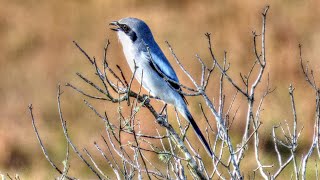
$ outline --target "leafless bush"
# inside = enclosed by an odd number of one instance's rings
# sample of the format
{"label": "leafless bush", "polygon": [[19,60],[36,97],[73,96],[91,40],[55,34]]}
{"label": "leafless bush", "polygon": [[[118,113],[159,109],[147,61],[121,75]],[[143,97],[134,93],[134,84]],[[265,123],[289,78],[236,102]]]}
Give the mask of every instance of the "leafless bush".
{"label": "leafless bush", "polygon": [[[207,122],[206,134],[214,153],[214,158],[209,160],[206,154],[200,154],[195,144],[192,144],[186,134],[190,125],[182,122],[176,114],[176,119],[180,129],[174,129],[167,119],[165,108],[159,113],[155,110],[150,102],[151,96],[141,94],[141,88],[136,92],[131,89],[134,76],[127,80],[121,68],[117,66],[117,70],[112,69],[107,62],[107,53],[110,43],[105,44],[104,57],[102,61],[103,69],[99,68],[96,59],[91,57],[75,42],[76,46],[91,64],[97,77],[101,81],[101,86],[93,82],[79,73],[76,74],[87,84],[93,87],[101,95],[97,96],[87,93],[81,89],[69,83],[65,84],[87,98],[117,104],[118,108],[119,120],[108,119],[108,112],[99,112],[89,101],[84,100],[85,105],[90,109],[105,123],[106,135],[102,137],[106,151],[103,150],[102,145],[95,142],[94,146],[115,174],[107,174],[96,162],[86,148],[81,153],[70,138],[60,103],[62,94],[59,86],[57,94],[58,108],[62,127],[67,143],[66,157],[63,169],[58,167],[50,158],[43,144],[36,127],[32,109],[32,105],[29,106],[33,127],[44,154],[52,166],[61,174],[60,179],[78,179],[68,175],[69,165],[69,146],[77,155],[99,179],[110,179],[114,176],[118,179],[140,179],[144,178],[153,179],[185,179],[190,176],[195,179],[244,179],[249,173],[242,170],[241,162],[248,151],[249,142],[253,142],[254,153],[249,155],[256,160],[256,168],[252,169],[250,179],[260,178],[269,179],[276,179],[289,164],[293,164],[292,174],[295,179],[306,179],[307,163],[314,151],[318,154],[316,162],[320,159],[319,141],[320,133],[320,90],[316,84],[313,71],[304,63],[301,52],[301,46],[299,46],[301,67],[308,84],[315,92],[315,114],[313,140],[307,154],[297,154],[297,148],[301,131],[297,126],[297,116],[293,85],[289,86],[289,95],[291,99],[293,118],[293,127],[287,123],[274,125],[271,133],[273,138],[274,148],[277,155],[277,161],[269,165],[263,163],[259,146],[259,129],[261,125],[261,113],[264,100],[274,89],[270,88],[269,77],[265,71],[267,64],[265,40],[267,14],[269,7],[267,6],[262,13],[262,31],[259,36],[256,32],[252,33],[255,60],[246,76],[240,73],[242,86],[229,75],[230,66],[225,52],[223,61],[216,59],[212,46],[212,41],[209,33],[205,33],[212,62],[210,66],[206,65],[199,55],[195,56],[201,65],[202,73],[199,83],[187,70],[174,52],[172,46],[167,42],[168,47],[177,63],[195,87],[188,87],[182,84],[183,94],[187,96],[201,96],[206,104],[199,106]],[[230,113],[235,101],[240,96],[244,96],[247,102],[241,105],[247,107],[246,118],[238,121],[245,122],[244,131],[241,142],[236,142],[231,137],[229,132],[233,120]],[[142,108],[147,109],[153,116],[156,123],[166,130],[162,133],[154,126],[156,134],[149,135],[142,132],[140,128],[140,121],[136,117]],[[219,93],[218,105],[216,107],[205,91],[213,73],[220,74]],[[267,76],[266,86],[262,96],[256,96],[256,89],[261,84],[263,76]],[[224,83],[230,83],[235,89],[235,94],[225,94]],[[290,151],[290,157],[285,157],[279,149],[279,145]],[[210,119],[203,109],[207,107],[215,118]],[[123,136],[131,136],[134,142],[123,142]],[[161,162],[155,162],[150,154],[157,155]],[[129,114],[124,113],[120,107],[131,109]],[[257,42],[261,37],[261,53],[257,47]],[[225,100],[226,96],[232,99],[230,104],[226,105]],[[212,126],[213,121],[217,126]],[[318,177],[318,170],[315,175]]]}

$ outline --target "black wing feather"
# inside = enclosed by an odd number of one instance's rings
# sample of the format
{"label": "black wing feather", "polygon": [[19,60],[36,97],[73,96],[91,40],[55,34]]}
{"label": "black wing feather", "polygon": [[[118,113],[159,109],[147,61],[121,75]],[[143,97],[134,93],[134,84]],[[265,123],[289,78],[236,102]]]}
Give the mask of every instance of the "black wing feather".
{"label": "black wing feather", "polygon": [[[166,81],[169,85],[170,86],[176,90],[177,90],[177,91],[180,95],[186,104],[188,105],[187,99],[185,97],[181,92],[180,94],[181,87],[176,83],[166,80]],[[161,78],[165,79],[164,74],[163,72],[158,72],[161,71],[158,67],[156,69],[155,65],[156,66],[152,61],[151,63],[152,59],[149,63],[151,68],[154,69],[155,73],[156,71],[157,73]],[[166,78],[168,78],[167,76]]]}

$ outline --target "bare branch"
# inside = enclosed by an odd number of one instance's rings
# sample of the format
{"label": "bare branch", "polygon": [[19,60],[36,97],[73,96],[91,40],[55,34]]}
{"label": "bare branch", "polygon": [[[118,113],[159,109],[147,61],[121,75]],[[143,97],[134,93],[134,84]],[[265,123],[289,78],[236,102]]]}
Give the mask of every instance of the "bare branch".
{"label": "bare branch", "polygon": [[62,94],[60,89],[60,85],[58,86],[57,99],[58,105],[59,115],[61,122],[64,134],[66,138],[66,139],[71,146],[74,151],[78,156],[90,169],[99,179],[103,179],[101,177],[94,169],[83,157],[79,152],[70,139],[68,134],[66,125],[66,121],[64,121],[61,108],[60,102],[60,98],[61,94]]}
{"label": "bare branch", "polygon": [[54,169],[69,180],[74,180],[77,178],[66,176],[68,175],[64,174],[64,171],[61,171],[53,162],[49,156],[46,149],[45,148],[43,144],[39,134],[36,126],[35,123],[33,112],[33,107],[31,103],[28,107],[29,108],[29,112],[31,117],[32,123],[33,129],[34,127],[34,132],[35,132],[39,143],[44,155],[45,155],[45,156],[47,160]]}

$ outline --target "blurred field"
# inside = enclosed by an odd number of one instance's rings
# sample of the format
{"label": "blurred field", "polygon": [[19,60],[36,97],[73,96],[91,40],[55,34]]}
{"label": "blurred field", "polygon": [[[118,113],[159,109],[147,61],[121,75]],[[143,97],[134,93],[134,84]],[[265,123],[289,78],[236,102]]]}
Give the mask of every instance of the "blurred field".
{"label": "blurred field", "polygon": [[[83,0],[57,0],[53,1],[19,0],[0,0],[0,100],[0,173],[18,173],[22,179],[50,179],[57,175],[43,156],[32,128],[27,108],[29,103],[33,104],[39,131],[55,162],[60,165],[64,157],[65,143],[57,113],[56,96],[57,84],[71,82],[76,85],[84,84],[74,74],[79,71],[88,76],[93,73],[85,59],[73,45],[72,40],[76,40],[91,55],[101,59],[103,48],[107,38],[111,41],[108,57],[112,66],[118,64],[125,69],[128,69],[122,53],[122,48],[113,32],[109,30],[107,25],[110,21],[129,16],[141,18],[149,24],[157,41],[175,68],[179,69],[163,41],[168,40],[181,60],[194,76],[199,76],[200,68],[194,56],[197,52],[208,64],[210,60],[204,33],[211,31],[216,55],[221,60],[223,56],[223,50],[227,51],[231,67],[230,74],[241,83],[239,73],[248,71],[253,61],[252,40],[251,31],[261,32],[261,11],[266,4],[270,4],[267,26],[267,70],[270,74],[271,86],[278,88],[266,100],[262,116],[263,126],[261,133],[261,148],[265,154],[263,162],[268,163],[274,154],[270,147],[270,134],[272,125],[292,118],[288,90],[290,82],[296,87],[295,91],[300,128],[304,126],[303,134],[300,140],[299,152],[304,152],[308,147],[311,140],[315,103],[314,95],[306,83],[299,66],[298,43],[303,43],[303,56],[316,72],[316,79],[320,74],[319,52],[320,46],[320,1],[312,0],[256,1],[252,0],[234,1],[219,1],[215,0],[193,1],[166,0],[162,1],[140,0],[118,1],[104,0],[89,1]],[[83,105],[81,96],[63,86],[65,92],[62,98],[64,111],[71,135],[78,147],[87,147],[93,151],[93,141],[98,139],[103,130],[103,124]],[[79,160],[73,156],[70,173],[84,179],[93,178],[92,174],[85,171]],[[244,111],[240,111],[234,126],[244,126]],[[195,98],[190,108],[195,115],[199,112],[198,106],[199,98]],[[211,84],[208,91],[212,99],[216,95],[217,87]],[[185,84],[191,85],[186,76],[182,75],[179,80]],[[102,104],[99,109],[116,108],[110,104]],[[248,167],[254,168],[255,164],[249,160]],[[235,92],[230,86],[226,86],[229,93]],[[199,122],[203,122],[202,116],[198,116]],[[238,101],[238,105],[246,101]],[[153,122],[146,123],[151,126]]]}

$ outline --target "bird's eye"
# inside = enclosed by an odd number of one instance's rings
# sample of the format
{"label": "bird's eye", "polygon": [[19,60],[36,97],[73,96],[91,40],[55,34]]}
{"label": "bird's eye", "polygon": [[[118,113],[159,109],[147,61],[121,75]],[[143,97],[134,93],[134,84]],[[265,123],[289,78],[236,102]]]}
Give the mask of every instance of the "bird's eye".
{"label": "bird's eye", "polygon": [[129,27],[127,25],[123,24],[122,27],[121,27],[124,32],[127,33],[129,32]]}

